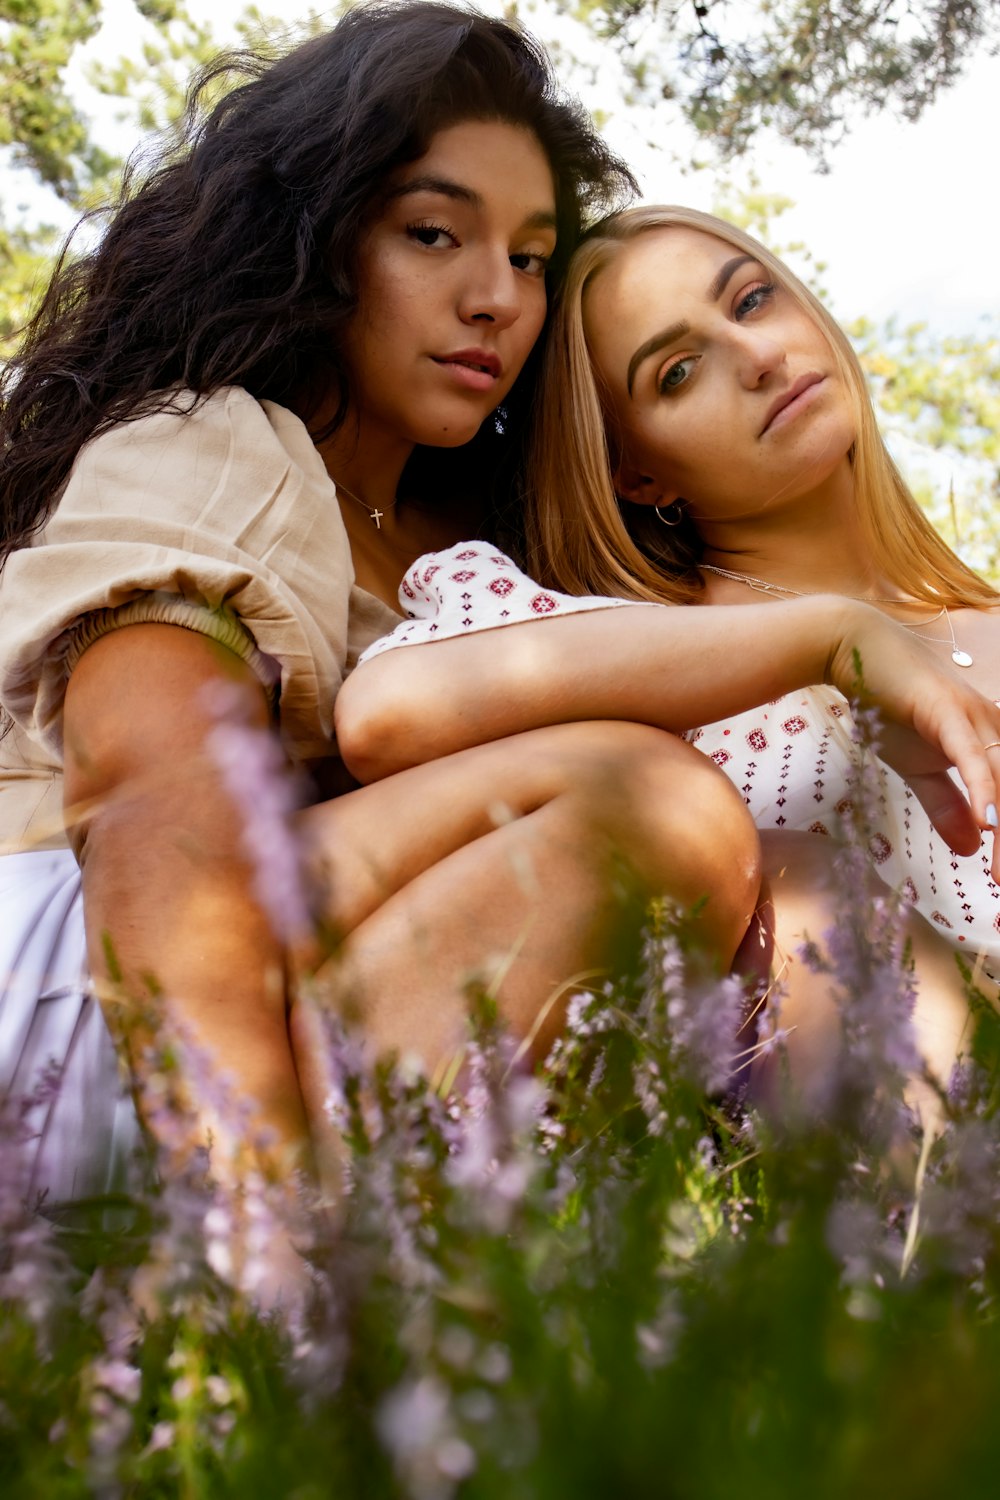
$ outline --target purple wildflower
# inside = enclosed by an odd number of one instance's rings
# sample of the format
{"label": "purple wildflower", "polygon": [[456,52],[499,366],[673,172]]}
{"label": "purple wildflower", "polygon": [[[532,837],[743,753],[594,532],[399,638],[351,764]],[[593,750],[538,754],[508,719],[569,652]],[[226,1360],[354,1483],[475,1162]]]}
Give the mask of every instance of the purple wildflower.
{"label": "purple wildflower", "polygon": [[488,1047],[473,1042],[467,1050],[468,1079],[464,1089],[460,1116],[461,1132],[452,1149],[446,1169],[447,1180],[461,1191],[464,1213],[494,1233],[504,1233],[540,1168],[541,1156],[532,1148],[547,1096],[541,1082],[525,1074],[515,1074],[504,1081],[503,1060],[511,1050],[505,1039],[493,1041]]}
{"label": "purple wildflower", "polygon": [[218,767],[225,786],[243,820],[242,840],[253,871],[255,892],[278,938],[288,942],[302,938],[312,930],[312,916],[303,870],[302,852],[290,821],[300,799],[277,741],[268,731],[238,721],[235,697],[213,691],[212,710],[220,720],[207,736],[207,749]]}
{"label": "purple wildflower", "polygon": [[33,1328],[40,1354],[45,1354],[51,1346],[60,1314],[69,1302],[72,1266],[58,1242],[56,1230],[31,1200],[30,1183],[31,1144],[35,1137],[34,1116],[49,1104],[60,1088],[60,1069],[54,1064],[41,1070],[32,1094],[20,1100],[9,1094],[0,1096],[0,1307],[22,1314]]}
{"label": "purple wildflower", "polygon": [[[710,980],[686,975],[682,949],[674,931],[647,931],[642,954],[642,991],[638,1012],[639,1025],[653,1044],[667,1047],[677,1058],[681,1070],[711,1094],[725,1089],[732,1075],[736,1053],[736,1037],[742,1021],[744,997],[743,982],[734,976]],[[655,1081],[651,1074],[642,1080],[643,1092],[648,1096]]]}
{"label": "purple wildflower", "polygon": [[426,1375],[418,1379],[404,1381],[383,1400],[376,1417],[377,1430],[409,1495],[415,1500],[448,1500],[459,1483],[474,1472],[476,1465],[474,1450],[459,1436],[446,1387],[434,1377]]}

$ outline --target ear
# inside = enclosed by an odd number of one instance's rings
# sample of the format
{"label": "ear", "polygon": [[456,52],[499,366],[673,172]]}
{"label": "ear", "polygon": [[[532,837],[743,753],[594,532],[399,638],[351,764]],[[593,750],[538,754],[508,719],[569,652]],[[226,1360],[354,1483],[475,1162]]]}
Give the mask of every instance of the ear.
{"label": "ear", "polygon": [[664,506],[679,498],[679,492],[668,489],[648,475],[644,474],[627,460],[623,460],[619,465],[613,477],[614,487],[619,497],[633,504],[648,506]]}

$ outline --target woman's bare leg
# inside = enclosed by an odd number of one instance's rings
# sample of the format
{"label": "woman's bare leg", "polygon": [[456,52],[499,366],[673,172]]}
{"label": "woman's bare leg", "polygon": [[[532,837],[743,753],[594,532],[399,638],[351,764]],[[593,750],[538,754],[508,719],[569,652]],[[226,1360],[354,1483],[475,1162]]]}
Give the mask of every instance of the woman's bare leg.
{"label": "woman's bare leg", "polygon": [[[788,1028],[787,1055],[793,1092],[805,1110],[824,1096],[824,1081],[840,1046],[840,1012],[829,976],[813,972],[796,952],[807,938],[818,943],[837,920],[837,895],[831,887],[831,848],[828,840],[817,835],[775,832],[762,835],[766,900],[748,934],[748,944],[763,924],[765,942],[773,941],[772,973],[784,991],[780,1020]],[[905,932],[912,953],[917,990],[913,1020],[918,1048],[933,1079],[945,1087],[969,1030],[969,1010],[953,948],[915,911],[908,916]],[[754,1068],[753,1090],[760,1101],[773,1107],[788,1103],[783,1083],[781,1060],[772,1055]],[[937,1128],[941,1106],[934,1089],[916,1077],[907,1085],[907,1096],[926,1124]],[[879,887],[878,877],[872,874],[872,891]]]}
{"label": "woman's bare leg", "polygon": [[[544,1055],[558,1031],[572,978],[607,968],[617,941],[650,895],[664,893],[688,909],[705,899],[696,928],[722,969],[728,967],[756,904],[759,884],[758,838],[738,795],[711,762],[674,737],[642,726],[611,722],[558,726],[520,735],[418,767],[310,810],[302,819],[327,891],[327,916],[344,940],[322,973],[339,1005],[356,1011],[377,1051],[417,1056],[431,1072],[446,1064],[467,1037],[467,987],[472,980],[496,995],[501,1012],[517,1036],[530,1037],[533,1056]],[[310,1034],[293,1016],[293,1037],[305,1086],[308,1090]]]}

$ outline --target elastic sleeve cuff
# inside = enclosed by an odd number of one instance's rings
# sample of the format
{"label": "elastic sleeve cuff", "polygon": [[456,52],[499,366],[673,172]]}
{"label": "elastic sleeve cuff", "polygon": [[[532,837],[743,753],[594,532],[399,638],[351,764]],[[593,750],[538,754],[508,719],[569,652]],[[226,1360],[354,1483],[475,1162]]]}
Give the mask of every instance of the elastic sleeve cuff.
{"label": "elastic sleeve cuff", "polygon": [[92,611],[79,619],[62,635],[53,652],[62,662],[66,681],[86,649],[104,636],[132,624],[156,623],[179,626],[206,636],[231,651],[249,666],[264,688],[272,709],[277,706],[280,682],[280,665],[271,657],[262,652],[241,620],[232,612],[223,608],[212,608],[202,602],[166,593],[150,592],[119,606]]}

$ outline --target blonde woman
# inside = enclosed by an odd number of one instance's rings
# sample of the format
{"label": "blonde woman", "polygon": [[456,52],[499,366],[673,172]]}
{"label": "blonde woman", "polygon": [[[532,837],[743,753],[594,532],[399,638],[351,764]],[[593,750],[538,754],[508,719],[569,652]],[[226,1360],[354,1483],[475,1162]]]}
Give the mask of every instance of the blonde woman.
{"label": "blonde woman", "polygon": [[[1000,696],[1000,597],[947,547],[915,504],[878,431],[862,370],[848,340],[821,302],[756,240],[734,227],[692,209],[643,207],[604,222],[574,259],[552,336],[544,406],[537,434],[535,502],[528,515],[539,570],[570,592],[596,592],[690,604],[738,605],[832,592],[863,600],[899,621],[953,672],[994,701]],[[843,699],[828,689],[816,688],[690,735],[741,788],[759,826],[830,834],[844,811],[855,754]],[[996,976],[1000,954],[1000,892],[990,873],[990,849],[963,842],[960,859],[937,836],[910,789],[890,775],[883,784],[883,816],[869,834],[873,864],[969,961]]]}
{"label": "blonde woman", "polygon": [[[676,724],[733,779],[762,830],[779,901],[779,943],[791,963],[796,938],[828,921],[822,894],[832,835],[849,810],[858,758],[843,679],[789,690],[776,658],[768,687],[765,616],[794,632],[813,595],[845,595],[852,607],[894,618],[923,660],[934,658],[955,687],[978,689],[985,701],[1000,697],[1000,635],[996,593],[950,552],[920,512],[883,446],[856,356],[823,305],[754,239],[717,219],[686,209],[641,208],[624,212],[592,232],[573,258],[548,341],[527,522],[530,569],[549,593],[535,604],[525,575],[486,576],[499,563],[481,559],[478,578],[455,584],[437,559],[413,569],[400,596],[418,618],[389,639],[409,643],[574,609],[570,596],[597,595],[664,604],[743,606],[716,666],[699,644],[698,616],[691,615],[691,657],[657,660],[650,628],[634,616],[634,654],[609,665],[594,620],[585,657],[564,664],[584,681],[576,711],[600,713],[608,692],[622,692],[622,673],[653,716],[661,674],[671,674]],[[911,923],[927,989],[939,995],[924,1048],[943,1072],[962,1025],[955,952],[984,980],[1000,973],[1000,896],[993,842],[979,831],[996,825],[991,805],[976,830],[935,760],[899,759],[895,731],[885,733],[883,755],[908,777],[883,769],[879,812],[869,834],[873,875],[902,892],[922,918]],[[546,710],[542,693],[529,711],[519,678],[501,670],[514,652],[485,643],[502,698],[485,722],[510,733]],[[706,708],[737,661],[760,706],[713,715],[678,688],[696,654]],[[451,730],[431,723],[416,703],[404,721],[398,699],[393,710],[409,757],[451,749]],[[827,1035],[815,984],[799,974],[801,1049],[822,1053]],[[341,707],[346,728],[363,693],[369,707],[380,686],[362,673]],[[984,725],[977,753],[993,775],[1000,770],[1000,738]],[[553,635],[550,703],[564,701]],[[914,720],[933,739],[934,713]],[[866,676],[876,663],[862,651]]]}

